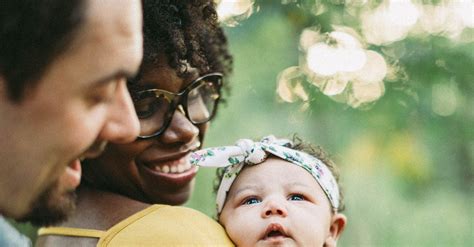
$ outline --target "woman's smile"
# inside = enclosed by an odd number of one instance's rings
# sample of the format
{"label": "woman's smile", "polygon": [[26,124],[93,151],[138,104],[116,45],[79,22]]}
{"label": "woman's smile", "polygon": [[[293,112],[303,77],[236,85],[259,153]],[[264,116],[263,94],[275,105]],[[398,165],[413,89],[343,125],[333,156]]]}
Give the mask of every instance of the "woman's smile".
{"label": "woman's smile", "polygon": [[173,160],[162,162],[158,162],[144,163],[147,167],[154,171],[158,173],[173,174],[179,174],[190,169],[191,169],[191,164],[188,162],[183,161],[184,158],[182,158],[178,160]]}
{"label": "woman's smile", "polygon": [[175,188],[184,186],[190,183],[194,178],[197,172],[198,168],[190,165],[189,158],[189,152],[177,158],[170,159],[164,158],[147,161],[136,161],[140,172],[146,180],[148,180],[152,183],[159,181],[162,183],[168,185],[165,187],[175,187]]}

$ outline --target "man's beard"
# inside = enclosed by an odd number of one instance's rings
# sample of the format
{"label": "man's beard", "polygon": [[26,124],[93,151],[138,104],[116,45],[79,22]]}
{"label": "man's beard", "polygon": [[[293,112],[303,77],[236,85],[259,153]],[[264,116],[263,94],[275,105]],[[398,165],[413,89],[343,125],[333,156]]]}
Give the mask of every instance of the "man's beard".
{"label": "man's beard", "polygon": [[37,226],[48,226],[57,224],[62,222],[66,220],[68,215],[75,209],[76,199],[76,194],[74,190],[66,191],[61,191],[61,187],[58,179],[56,182],[46,189],[32,205],[32,209],[27,215],[17,221],[22,222],[31,222],[32,225]]}

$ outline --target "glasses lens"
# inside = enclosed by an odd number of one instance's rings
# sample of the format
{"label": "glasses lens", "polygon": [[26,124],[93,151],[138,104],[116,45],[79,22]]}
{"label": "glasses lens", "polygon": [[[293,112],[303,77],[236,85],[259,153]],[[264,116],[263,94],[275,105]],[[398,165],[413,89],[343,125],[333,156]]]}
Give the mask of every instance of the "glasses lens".
{"label": "glasses lens", "polygon": [[196,124],[203,123],[209,121],[213,116],[215,107],[220,95],[218,85],[216,81],[217,77],[211,77],[207,78],[203,78],[202,82],[196,87],[189,92],[187,101],[187,105],[189,117],[192,122]]}
{"label": "glasses lens", "polygon": [[139,98],[141,99],[135,101],[134,104],[137,115],[140,121],[140,136],[145,136],[154,134],[160,131],[163,127],[167,118],[168,111],[170,107],[170,101],[166,98],[164,94],[160,94],[159,92],[147,92]]}

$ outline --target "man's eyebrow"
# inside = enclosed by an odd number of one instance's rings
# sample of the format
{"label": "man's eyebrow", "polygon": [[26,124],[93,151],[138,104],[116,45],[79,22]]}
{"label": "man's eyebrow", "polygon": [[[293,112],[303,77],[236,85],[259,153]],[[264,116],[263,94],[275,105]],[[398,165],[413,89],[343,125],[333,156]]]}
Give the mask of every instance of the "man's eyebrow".
{"label": "man's eyebrow", "polygon": [[92,84],[95,86],[101,86],[105,84],[109,83],[119,78],[126,78],[127,80],[134,77],[135,75],[136,74],[129,71],[124,70],[120,70],[116,72],[105,77],[101,78],[97,80]]}

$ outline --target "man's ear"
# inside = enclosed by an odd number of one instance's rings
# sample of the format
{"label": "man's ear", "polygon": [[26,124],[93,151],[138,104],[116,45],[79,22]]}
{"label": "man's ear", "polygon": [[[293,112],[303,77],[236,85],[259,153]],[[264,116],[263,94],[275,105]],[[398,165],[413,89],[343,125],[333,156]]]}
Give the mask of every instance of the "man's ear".
{"label": "man's ear", "polygon": [[326,239],[325,242],[324,246],[329,247],[333,247],[337,246],[337,241],[340,236],[346,225],[347,219],[345,215],[338,213],[337,213],[332,216],[329,232],[329,234]]}

